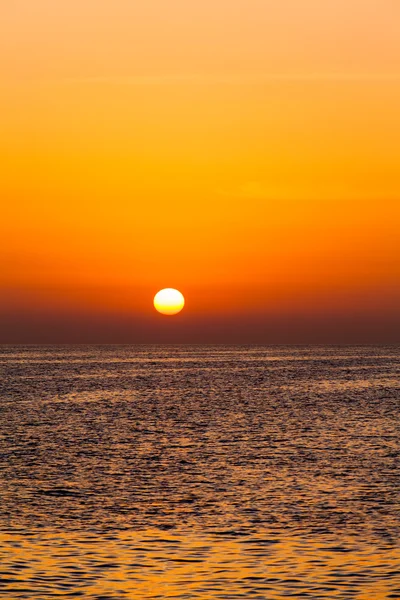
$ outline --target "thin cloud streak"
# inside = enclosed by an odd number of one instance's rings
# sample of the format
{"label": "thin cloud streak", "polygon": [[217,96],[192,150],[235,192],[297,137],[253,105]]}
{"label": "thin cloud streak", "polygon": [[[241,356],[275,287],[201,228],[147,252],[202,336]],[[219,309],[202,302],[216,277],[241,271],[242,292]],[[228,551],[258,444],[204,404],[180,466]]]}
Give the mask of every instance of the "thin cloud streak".
{"label": "thin cloud streak", "polygon": [[336,81],[351,82],[355,81],[366,82],[372,81],[393,82],[400,82],[400,73],[350,73],[333,72],[329,73],[271,73],[247,75],[243,74],[232,75],[206,74],[178,74],[156,75],[140,75],[120,77],[93,77],[64,79],[64,83],[76,84],[80,83],[93,84],[127,85],[138,86],[153,86],[177,84],[208,85],[242,85],[263,84],[279,82],[303,82]]}

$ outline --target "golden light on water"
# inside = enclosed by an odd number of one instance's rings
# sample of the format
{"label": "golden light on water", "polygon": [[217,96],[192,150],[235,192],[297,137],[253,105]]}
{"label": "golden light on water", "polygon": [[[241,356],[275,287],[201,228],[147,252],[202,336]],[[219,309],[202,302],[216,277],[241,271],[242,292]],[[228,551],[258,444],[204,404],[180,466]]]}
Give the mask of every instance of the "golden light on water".
{"label": "golden light on water", "polygon": [[175,289],[171,288],[166,288],[161,290],[155,295],[154,300],[154,306],[159,313],[166,315],[174,315],[178,313],[183,309],[185,302],[184,297],[181,292]]}

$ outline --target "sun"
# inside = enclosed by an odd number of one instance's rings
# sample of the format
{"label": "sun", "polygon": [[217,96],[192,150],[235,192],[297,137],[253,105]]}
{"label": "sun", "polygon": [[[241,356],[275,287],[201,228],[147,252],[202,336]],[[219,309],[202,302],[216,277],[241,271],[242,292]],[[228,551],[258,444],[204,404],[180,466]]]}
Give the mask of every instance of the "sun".
{"label": "sun", "polygon": [[161,290],[155,295],[154,300],[154,306],[159,313],[166,315],[174,315],[178,313],[183,309],[185,302],[184,296],[178,290],[171,288],[166,288]]}

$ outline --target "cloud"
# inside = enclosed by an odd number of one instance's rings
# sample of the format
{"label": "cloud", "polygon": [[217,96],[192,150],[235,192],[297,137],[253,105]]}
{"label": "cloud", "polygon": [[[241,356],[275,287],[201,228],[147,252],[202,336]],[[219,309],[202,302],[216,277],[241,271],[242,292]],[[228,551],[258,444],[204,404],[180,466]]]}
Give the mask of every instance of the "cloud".
{"label": "cloud", "polygon": [[355,82],[379,81],[384,82],[400,82],[400,73],[385,73],[367,72],[363,73],[341,72],[313,72],[309,73],[273,73],[239,74],[174,74],[154,75],[110,76],[75,78],[66,79],[62,82],[74,84],[75,83],[144,86],[181,85],[179,84],[198,85],[255,85],[284,82],[316,82],[320,81]]}
{"label": "cloud", "polygon": [[229,187],[219,187],[215,189],[216,194],[225,198],[253,202],[283,202],[287,203],[310,202],[332,202],[343,201],[366,202],[383,201],[381,197],[385,198],[384,202],[393,203],[398,203],[399,199],[398,188],[386,186],[383,190],[382,186],[372,187],[368,182],[364,185],[358,181],[351,182],[338,178],[320,181],[307,177],[295,180],[289,174],[286,181],[278,180],[271,175],[268,181],[253,180],[244,182],[238,185]]}

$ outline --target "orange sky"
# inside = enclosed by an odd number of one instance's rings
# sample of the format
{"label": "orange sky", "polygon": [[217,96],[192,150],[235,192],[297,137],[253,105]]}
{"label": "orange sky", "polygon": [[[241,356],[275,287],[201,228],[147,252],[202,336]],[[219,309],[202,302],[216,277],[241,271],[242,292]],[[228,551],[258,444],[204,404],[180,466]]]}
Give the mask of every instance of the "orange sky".
{"label": "orange sky", "polygon": [[[85,1],[19,0],[0,7],[0,150],[2,207],[0,225],[0,342],[125,341],[390,342],[399,340],[400,255],[400,4],[390,0],[281,0],[207,0]],[[178,287],[186,297],[185,311],[168,323],[152,309],[153,294],[162,287]]]}

